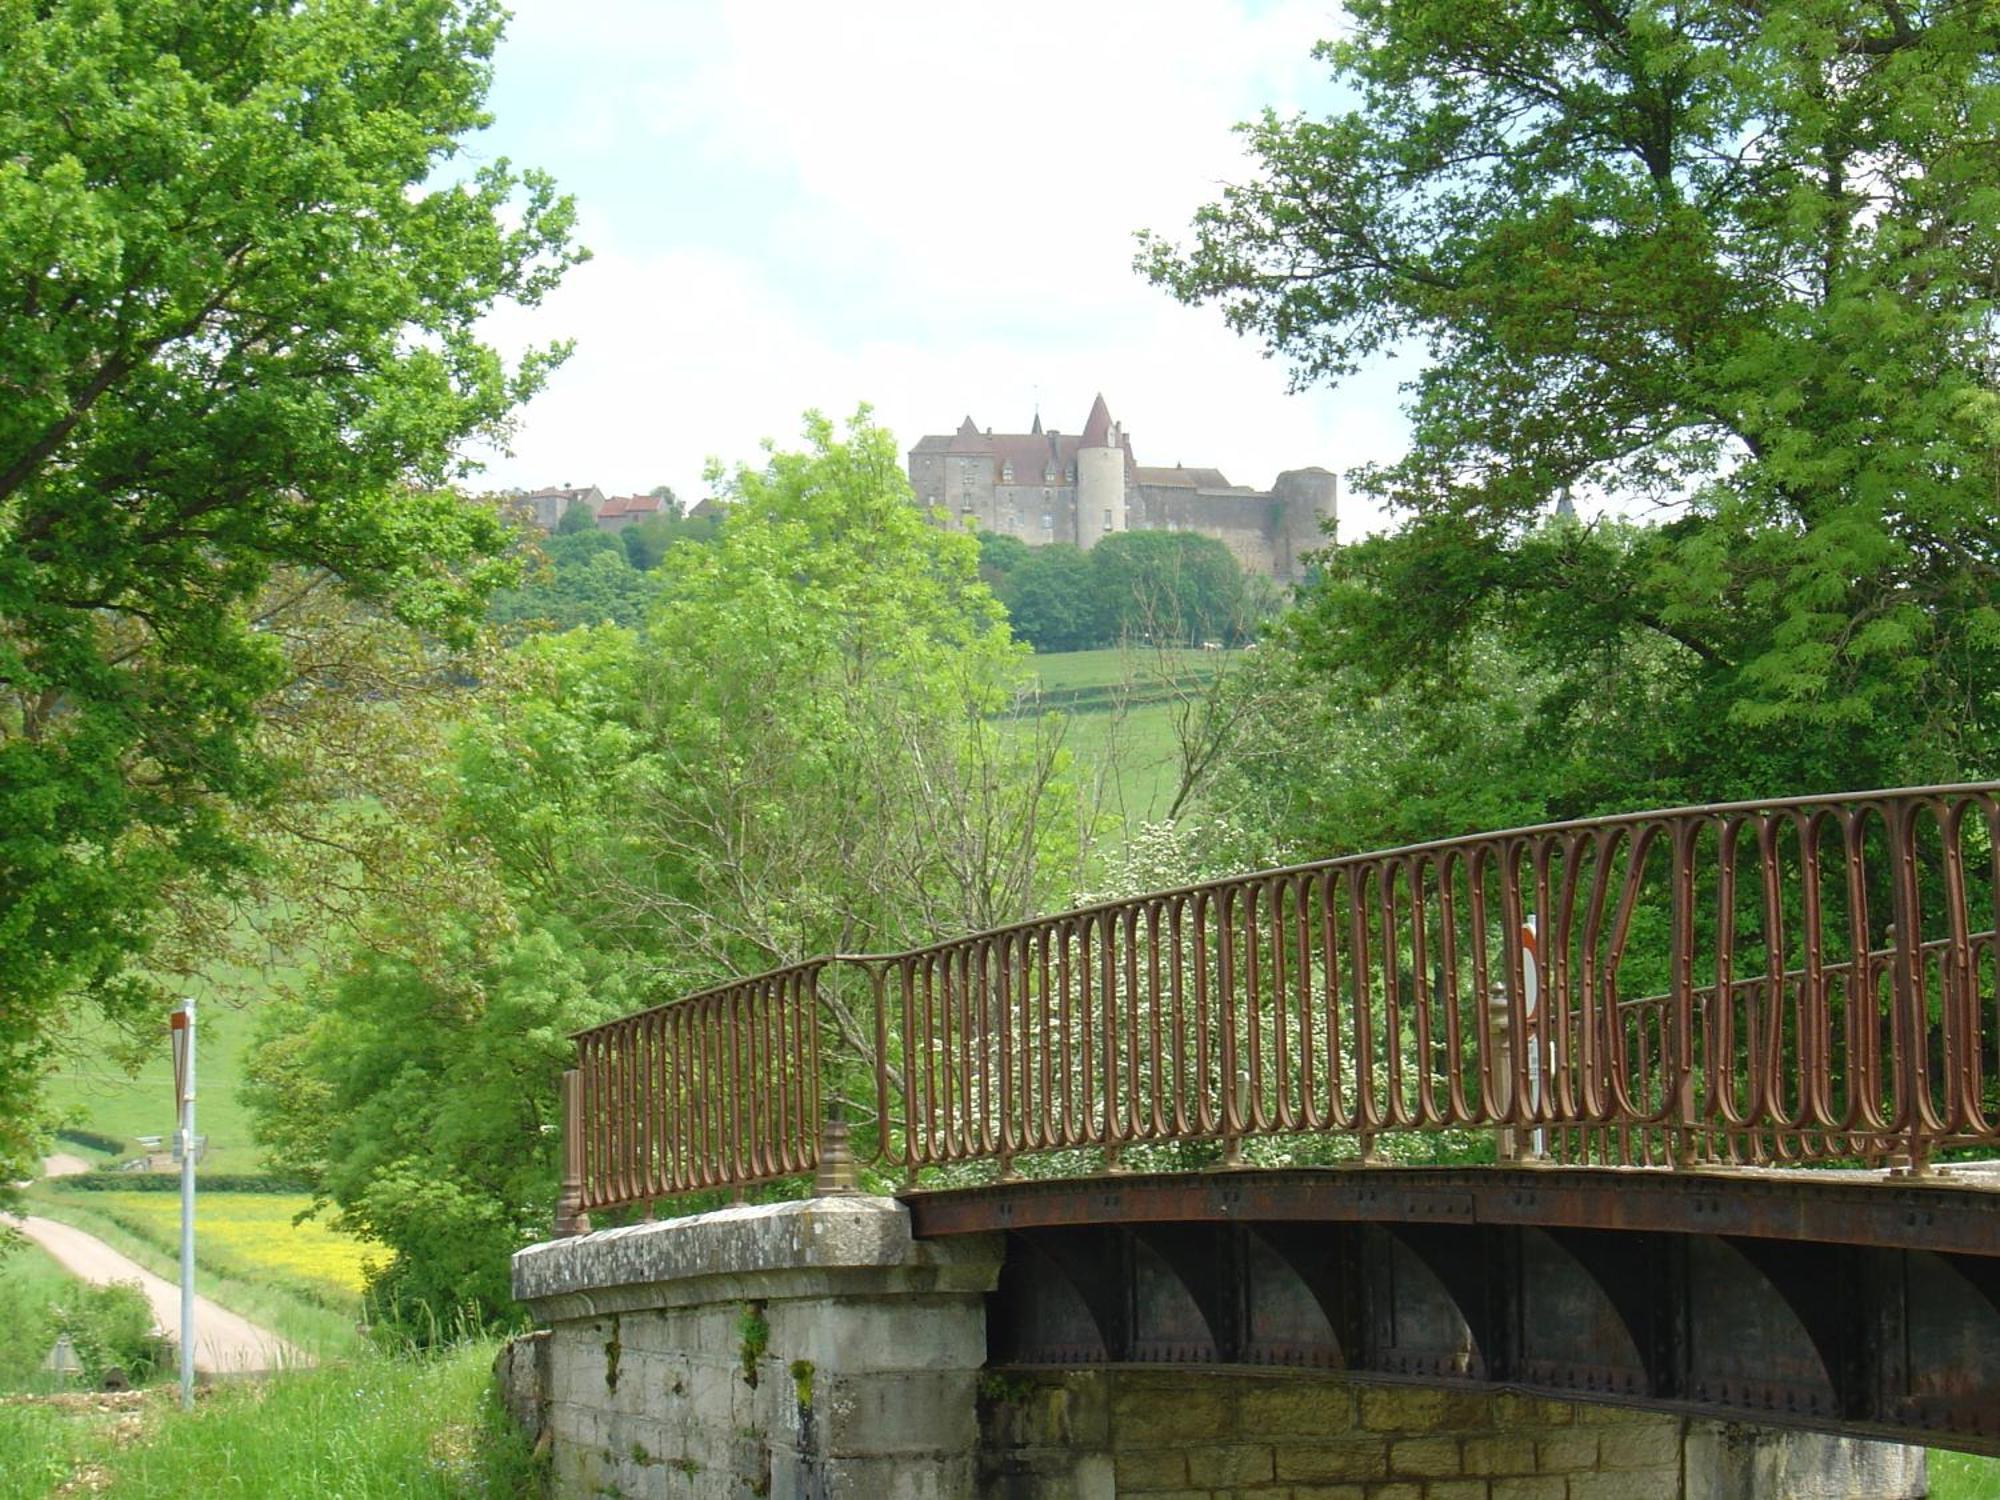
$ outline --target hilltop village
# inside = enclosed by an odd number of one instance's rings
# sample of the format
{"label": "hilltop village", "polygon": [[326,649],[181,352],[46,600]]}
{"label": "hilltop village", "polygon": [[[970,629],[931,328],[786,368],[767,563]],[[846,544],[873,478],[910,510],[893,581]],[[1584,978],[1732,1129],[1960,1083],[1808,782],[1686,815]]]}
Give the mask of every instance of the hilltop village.
{"label": "hilltop village", "polygon": [[[1062,541],[1087,550],[1105,536],[1125,531],[1187,532],[1224,542],[1244,570],[1290,584],[1303,576],[1303,555],[1325,544],[1337,514],[1338,478],[1321,466],[1282,471],[1267,491],[1234,484],[1213,466],[1144,466],[1137,461],[1131,432],[1113,417],[1099,393],[1079,433],[1044,426],[1038,412],[1026,433],[995,433],[967,416],[954,433],[922,436],[908,454],[908,478],[917,503],[967,528],[1015,537],[1031,547]],[[596,485],[545,488],[511,497],[537,526],[553,532],[575,506],[587,506],[598,529],[614,533],[639,522],[680,513],[671,495],[606,496]],[[690,520],[719,515],[725,506],[711,497],[688,510]]]}

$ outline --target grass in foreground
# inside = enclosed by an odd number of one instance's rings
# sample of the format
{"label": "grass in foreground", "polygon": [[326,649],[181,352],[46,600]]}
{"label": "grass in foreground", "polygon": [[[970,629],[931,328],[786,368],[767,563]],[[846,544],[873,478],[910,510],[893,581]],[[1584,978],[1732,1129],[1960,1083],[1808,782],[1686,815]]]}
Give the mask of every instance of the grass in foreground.
{"label": "grass in foreground", "polygon": [[[215,1194],[197,1198],[197,1292],[273,1331],[322,1360],[340,1358],[353,1352],[363,1342],[355,1327],[360,1303],[356,1293],[315,1278],[300,1278],[287,1273],[280,1260],[262,1260],[239,1239],[235,1254],[202,1234],[205,1205],[235,1198],[284,1200],[297,1208],[306,1200],[295,1195]],[[90,1233],[150,1271],[171,1281],[178,1282],[178,1197],[170,1194],[108,1194],[69,1192],[44,1184],[27,1192],[27,1211],[72,1224]],[[165,1200],[175,1217],[169,1220],[123,1216],[106,1210],[96,1200],[127,1197]],[[273,1229],[275,1244],[283,1229]]]}
{"label": "grass in foreground", "polygon": [[192,1414],[179,1413],[170,1387],[124,1401],[0,1404],[0,1500],[40,1500],[65,1484],[127,1500],[183,1500],[192,1495],[224,1500],[368,1500],[389,1496],[463,1500],[533,1493],[527,1445],[501,1421],[489,1395],[494,1343],[477,1341],[424,1359],[378,1356],[257,1382],[227,1383],[208,1389]]}
{"label": "grass in foreground", "polygon": [[1933,1448],[1928,1454],[1929,1500],[2000,1500],[2000,1458],[1988,1458]]}
{"label": "grass in foreground", "polygon": [[58,1388],[54,1378],[41,1373],[40,1364],[54,1342],[55,1330],[50,1314],[51,1305],[76,1284],[52,1258],[31,1243],[0,1253],[0,1392],[35,1391]]}

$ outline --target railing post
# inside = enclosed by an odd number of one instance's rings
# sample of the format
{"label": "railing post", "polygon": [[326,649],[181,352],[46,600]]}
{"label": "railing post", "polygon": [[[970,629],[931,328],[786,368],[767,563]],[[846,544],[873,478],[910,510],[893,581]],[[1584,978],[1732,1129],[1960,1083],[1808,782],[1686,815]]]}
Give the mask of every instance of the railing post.
{"label": "railing post", "polygon": [[560,1095],[562,1123],[563,1171],[555,1207],[551,1238],[564,1238],[590,1233],[590,1219],[583,1209],[584,1193],[584,1135],[580,1069],[569,1069],[562,1074]]}
{"label": "railing post", "polygon": [[[1489,1056],[1493,1093],[1488,1102],[1489,1111],[1497,1119],[1505,1119],[1511,1108],[1513,1096],[1513,1050],[1509,991],[1504,983],[1492,988],[1486,997],[1490,1044]],[[1510,1125],[1496,1125],[1496,1159],[1505,1162],[1519,1161],[1521,1154],[1519,1132]]]}
{"label": "railing post", "polygon": [[842,1102],[834,1098],[827,1102],[821,1128],[817,1169],[813,1190],[814,1196],[852,1195],[859,1191],[858,1171],[849,1143],[849,1135]]}
{"label": "railing post", "polygon": [[1891,1176],[1923,1177],[1933,1175],[1929,1140],[1922,1128],[1922,1102],[1926,1086],[1921,1050],[1928,1046],[1928,1025],[1916,966],[1922,963],[1921,942],[1910,943],[1908,952],[1898,930],[1901,923],[1890,923],[1884,936],[1891,955],[1892,1062],[1904,1100],[1905,1118],[1901,1152],[1890,1155],[1886,1164]]}

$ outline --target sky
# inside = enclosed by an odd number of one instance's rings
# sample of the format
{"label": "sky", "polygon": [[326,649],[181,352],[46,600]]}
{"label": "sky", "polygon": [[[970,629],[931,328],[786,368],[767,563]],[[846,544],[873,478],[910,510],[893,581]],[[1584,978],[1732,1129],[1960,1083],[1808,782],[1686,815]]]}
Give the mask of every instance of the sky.
{"label": "sky", "polygon": [[[499,487],[597,483],[608,495],[667,485],[698,499],[705,460],[756,463],[761,440],[794,441],[807,407],[843,418],[866,400],[906,451],[923,433],[950,431],[966,416],[998,431],[1025,431],[1039,406],[1046,426],[1078,431],[1098,391],[1128,429],[1140,463],[1207,465],[1261,489],[1282,469],[1316,464],[1337,470],[1397,456],[1403,440],[1394,368],[1372,369],[1339,388],[1288,394],[1288,368],[1227,330],[1214,307],[1183,308],[1131,270],[1137,229],[1183,237],[1193,212],[1251,169],[1232,126],[1264,108],[1326,114],[1337,98],[1311,47],[1341,24],[1335,0],[1125,0],[810,4],[781,0],[515,0],[515,19],[496,62],[492,126],[473,151],[547,169],[579,201],[580,240],[594,252],[539,309],[497,312],[487,332],[504,350],[573,337],[576,352],[522,415],[509,453],[488,455],[484,482]],[[1374,528],[1373,515],[1343,492],[1342,536]]]}

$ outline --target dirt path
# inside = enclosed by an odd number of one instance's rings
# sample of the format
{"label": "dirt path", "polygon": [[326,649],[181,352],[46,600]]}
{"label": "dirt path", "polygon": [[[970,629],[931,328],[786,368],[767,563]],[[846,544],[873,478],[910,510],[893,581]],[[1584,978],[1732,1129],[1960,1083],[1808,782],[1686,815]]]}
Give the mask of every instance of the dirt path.
{"label": "dirt path", "polygon": [[85,1159],[66,1153],[55,1153],[43,1158],[43,1174],[45,1178],[54,1178],[84,1174],[91,1170],[91,1163]]}
{"label": "dirt path", "polygon": [[[150,1272],[86,1232],[50,1219],[28,1217],[14,1221],[16,1226],[74,1275],[96,1284],[123,1281],[138,1281],[152,1306],[157,1326],[173,1334],[178,1331],[180,1312],[179,1287]],[[283,1367],[299,1368],[312,1364],[311,1356],[274,1334],[197,1294],[195,1367],[206,1373],[247,1373]]]}

